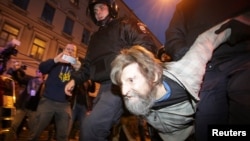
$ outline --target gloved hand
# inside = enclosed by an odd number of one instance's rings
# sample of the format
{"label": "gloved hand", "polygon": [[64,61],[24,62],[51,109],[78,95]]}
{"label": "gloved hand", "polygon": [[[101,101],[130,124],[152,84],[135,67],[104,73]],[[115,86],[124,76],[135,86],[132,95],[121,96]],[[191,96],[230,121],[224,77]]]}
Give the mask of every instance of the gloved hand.
{"label": "gloved hand", "polygon": [[234,19],[224,24],[217,30],[214,32],[217,34],[221,33],[223,31],[228,28],[231,28],[231,34],[229,38],[228,39],[228,43],[232,45],[233,45],[241,41],[243,41],[249,39],[250,39],[250,25],[245,24],[237,20],[234,20]]}

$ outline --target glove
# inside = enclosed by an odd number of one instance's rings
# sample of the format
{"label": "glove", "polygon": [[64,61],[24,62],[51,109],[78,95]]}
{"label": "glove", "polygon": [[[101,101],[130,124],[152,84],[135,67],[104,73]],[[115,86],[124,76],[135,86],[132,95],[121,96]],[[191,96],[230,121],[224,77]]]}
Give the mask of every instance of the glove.
{"label": "glove", "polygon": [[230,20],[230,21],[224,24],[217,30],[214,32],[217,34],[221,33],[223,31],[228,28],[231,28],[231,34],[229,38],[228,39],[228,43],[232,45],[234,45],[239,42],[242,41],[249,39],[250,39],[250,25],[247,25],[237,20]]}

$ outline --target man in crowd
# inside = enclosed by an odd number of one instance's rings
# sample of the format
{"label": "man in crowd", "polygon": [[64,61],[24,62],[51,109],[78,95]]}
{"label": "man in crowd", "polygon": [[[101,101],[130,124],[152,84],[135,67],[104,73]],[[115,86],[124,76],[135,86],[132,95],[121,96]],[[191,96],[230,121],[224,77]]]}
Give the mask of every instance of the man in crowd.
{"label": "man in crowd", "polygon": [[66,84],[70,79],[72,72],[78,70],[82,64],[78,61],[74,62],[76,63],[71,63],[63,58],[64,55],[71,56],[72,58],[76,58],[77,52],[77,47],[73,44],[67,44],[62,53],[58,54],[55,58],[46,60],[46,61],[40,63],[39,69],[43,74],[47,74],[48,76],[45,83],[44,93],[43,93],[38,106],[36,116],[36,128],[34,128],[34,134],[31,134],[29,140],[34,141],[38,140],[42,132],[48,125],[51,121],[54,116],[56,128],[56,139],[59,141],[68,141],[68,134],[69,124],[71,116],[71,111],[70,102],[64,91],[64,88]]}
{"label": "man in crowd", "polygon": [[5,139],[5,141],[15,140],[18,139],[18,129],[21,128],[23,128],[19,126],[21,125],[24,119],[25,121],[27,116],[28,120],[29,135],[30,134],[32,134],[36,125],[35,118],[36,110],[38,103],[40,99],[40,95],[41,93],[44,80],[44,75],[38,70],[36,70],[36,76],[30,79],[27,84],[25,89],[20,93],[15,104],[16,109],[16,113],[13,120],[10,130],[6,136]]}

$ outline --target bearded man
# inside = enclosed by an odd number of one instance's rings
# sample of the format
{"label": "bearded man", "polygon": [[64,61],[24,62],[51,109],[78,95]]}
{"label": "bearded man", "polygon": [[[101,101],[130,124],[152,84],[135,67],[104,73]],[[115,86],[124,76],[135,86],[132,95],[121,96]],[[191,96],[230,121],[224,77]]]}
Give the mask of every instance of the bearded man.
{"label": "bearded man", "polygon": [[196,40],[190,49],[182,59],[176,62],[168,62],[162,63],[160,60],[156,59],[154,55],[140,46],[134,46],[131,48],[122,50],[120,56],[119,54],[111,64],[112,68],[110,77],[113,83],[120,86],[123,98],[127,109],[133,114],[143,116],[149,124],[157,130],[161,138],[165,141],[177,141],[186,140],[190,135],[194,133],[194,116],[196,109],[196,104],[199,99],[198,95],[207,63],[211,58],[213,51],[222,43],[226,41],[231,34],[231,29],[228,28],[217,34],[214,32],[219,29],[223,23],[220,23],[200,35]]}

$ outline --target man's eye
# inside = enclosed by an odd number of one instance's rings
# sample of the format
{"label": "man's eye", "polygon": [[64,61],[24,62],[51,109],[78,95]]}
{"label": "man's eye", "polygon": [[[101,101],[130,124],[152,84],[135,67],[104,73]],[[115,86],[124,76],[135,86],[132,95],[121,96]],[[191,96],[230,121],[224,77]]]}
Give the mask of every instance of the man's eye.
{"label": "man's eye", "polygon": [[131,78],[128,79],[130,83],[133,83],[134,80]]}
{"label": "man's eye", "polygon": [[100,8],[102,11],[105,7],[106,6],[100,6]]}

